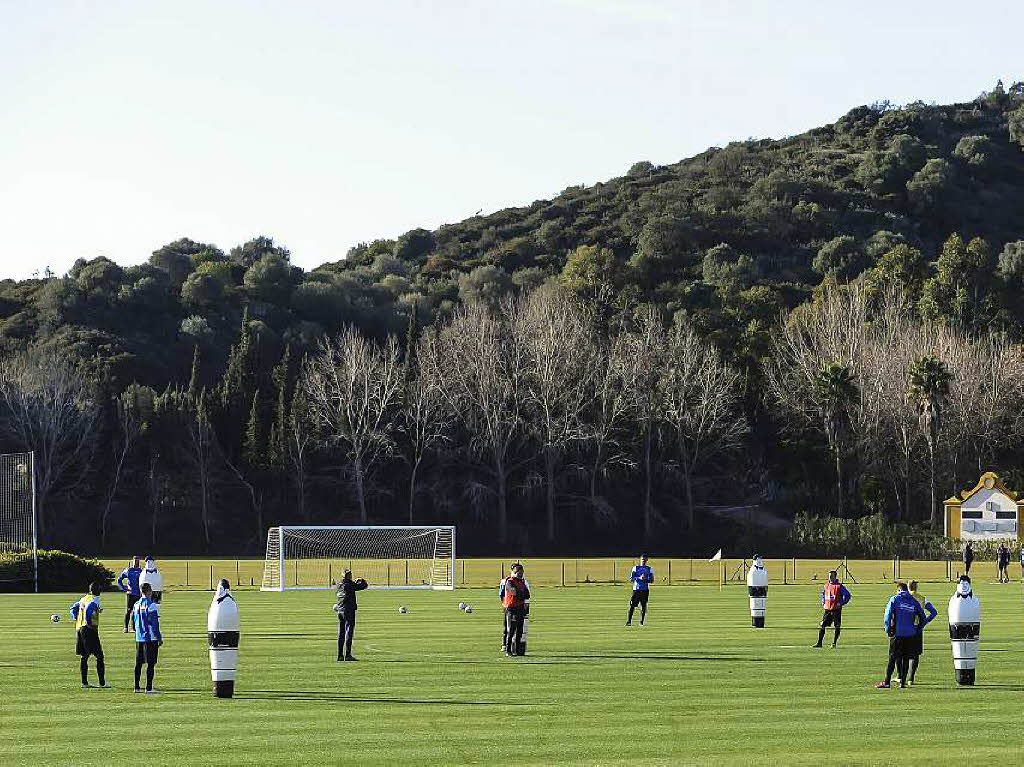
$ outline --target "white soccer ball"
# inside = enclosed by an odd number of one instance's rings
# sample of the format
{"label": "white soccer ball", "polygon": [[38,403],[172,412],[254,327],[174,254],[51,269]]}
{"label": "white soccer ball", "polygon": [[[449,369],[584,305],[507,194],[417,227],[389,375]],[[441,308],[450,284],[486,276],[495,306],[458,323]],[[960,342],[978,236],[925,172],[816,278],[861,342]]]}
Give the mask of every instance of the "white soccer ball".
{"label": "white soccer ball", "polygon": [[61,619],[59,615],[57,614],[52,614],[50,617],[51,622],[54,623],[59,623]]}
{"label": "white soccer ball", "polygon": [[467,609],[468,605],[464,602],[459,602],[459,607],[460,611],[464,611]]}
{"label": "white soccer ball", "polygon": [[471,607],[472,606],[467,605],[465,609],[465,613],[467,614],[471,614],[473,611]]}
{"label": "white soccer ball", "polygon": [[406,614],[408,611],[406,606],[400,606],[398,609],[398,613],[401,614]]}

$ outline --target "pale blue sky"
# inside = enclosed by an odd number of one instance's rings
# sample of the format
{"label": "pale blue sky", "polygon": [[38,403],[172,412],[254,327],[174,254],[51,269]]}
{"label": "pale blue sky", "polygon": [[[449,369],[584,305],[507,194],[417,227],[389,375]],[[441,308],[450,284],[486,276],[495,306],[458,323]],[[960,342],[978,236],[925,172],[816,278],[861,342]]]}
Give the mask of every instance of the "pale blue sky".
{"label": "pale blue sky", "polygon": [[68,1],[0,0],[0,277],[23,277],[47,265],[60,274],[79,257],[108,256],[123,264],[142,262],[159,245],[184,235],[228,248],[256,234],[268,234],[292,249],[294,262],[306,268],[337,259],[358,242],[550,197],[567,186],[619,176],[637,159],[667,163],[737,138],[785,136],[834,120],[853,106],[879,100],[944,102],[970,99],[997,80],[1024,79],[1024,4],[1017,2],[860,2],[553,0],[399,2],[174,0]]}

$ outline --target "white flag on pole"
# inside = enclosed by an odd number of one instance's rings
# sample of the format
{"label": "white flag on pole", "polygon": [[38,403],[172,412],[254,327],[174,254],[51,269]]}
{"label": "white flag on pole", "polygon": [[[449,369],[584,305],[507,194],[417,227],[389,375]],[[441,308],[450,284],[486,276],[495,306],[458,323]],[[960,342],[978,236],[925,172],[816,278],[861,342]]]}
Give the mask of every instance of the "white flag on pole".
{"label": "white flag on pole", "polygon": [[715,555],[711,557],[708,561],[717,561],[722,559],[722,549],[720,548]]}

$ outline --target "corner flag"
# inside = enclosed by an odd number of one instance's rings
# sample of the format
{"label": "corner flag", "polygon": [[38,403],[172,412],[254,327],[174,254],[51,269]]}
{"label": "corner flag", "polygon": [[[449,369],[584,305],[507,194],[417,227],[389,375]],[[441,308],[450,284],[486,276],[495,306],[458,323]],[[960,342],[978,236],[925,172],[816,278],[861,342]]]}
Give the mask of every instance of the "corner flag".
{"label": "corner flag", "polygon": [[720,548],[715,555],[711,557],[708,561],[718,561],[722,559],[722,549]]}

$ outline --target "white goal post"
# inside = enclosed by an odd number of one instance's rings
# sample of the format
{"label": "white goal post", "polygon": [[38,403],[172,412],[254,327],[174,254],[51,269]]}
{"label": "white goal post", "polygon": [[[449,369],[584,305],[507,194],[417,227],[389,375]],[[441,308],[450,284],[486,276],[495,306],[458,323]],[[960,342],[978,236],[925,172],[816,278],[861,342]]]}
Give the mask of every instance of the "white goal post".
{"label": "white goal post", "polygon": [[455,526],[277,526],[268,530],[265,566],[261,590],[266,591],[333,589],[346,569],[351,569],[353,579],[364,578],[371,589],[420,589],[453,590],[455,582]]}
{"label": "white goal post", "polygon": [[34,453],[0,454],[0,553],[32,553],[32,572],[17,581],[33,580],[35,592],[39,591],[36,511],[35,498],[35,474]]}

